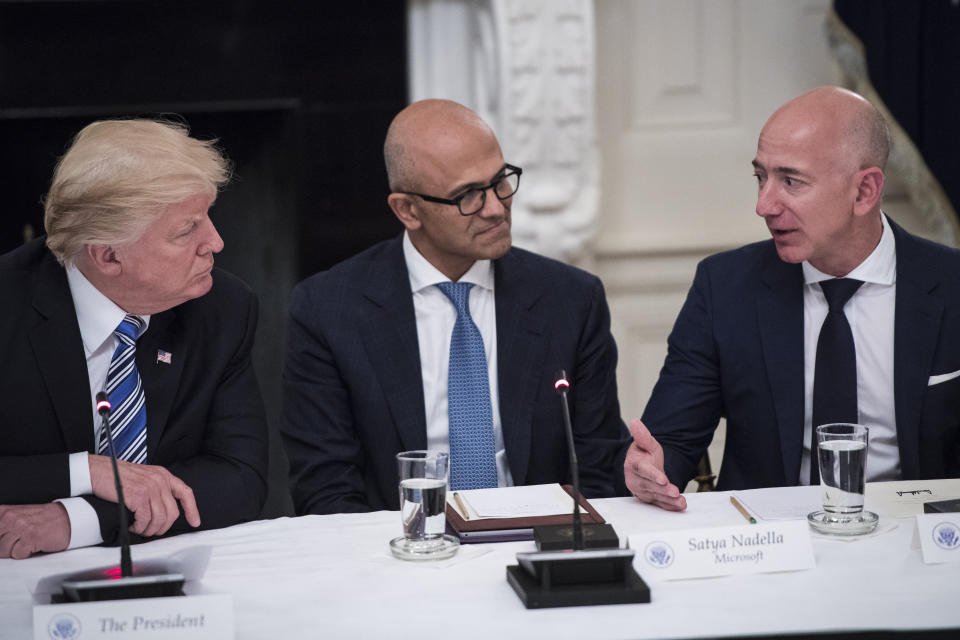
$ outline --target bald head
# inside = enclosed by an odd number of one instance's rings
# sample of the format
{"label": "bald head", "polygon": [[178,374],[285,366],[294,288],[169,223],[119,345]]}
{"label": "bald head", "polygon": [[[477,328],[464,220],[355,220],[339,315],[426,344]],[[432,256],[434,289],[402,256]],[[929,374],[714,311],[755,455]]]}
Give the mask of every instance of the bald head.
{"label": "bald head", "polygon": [[390,190],[396,192],[417,190],[425,187],[421,184],[425,174],[429,174],[434,164],[445,164],[472,147],[467,142],[477,139],[486,139],[496,144],[496,139],[492,130],[475,112],[460,104],[449,100],[429,99],[416,102],[408,106],[395,117],[388,130],[384,146],[384,155]]}
{"label": "bald head", "polygon": [[791,263],[807,262],[826,274],[843,277],[858,265],[877,247],[883,232],[881,206],[889,144],[885,122],[879,112],[859,95],[837,87],[820,87],[791,100],[772,115],[761,132],[753,165],[758,182],[757,214],[764,218],[782,260]]}
{"label": "bald head", "polygon": [[883,116],[874,106],[858,94],[838,87],[824,86],[812,90],[786,103],[771,116],[764,128],[764,132],[775,131],[778,137],[787,135],[797,141],[816,138],[828,144],[836,163],[851,172],[871,167],[885,168],[890,148],[889,133]]}

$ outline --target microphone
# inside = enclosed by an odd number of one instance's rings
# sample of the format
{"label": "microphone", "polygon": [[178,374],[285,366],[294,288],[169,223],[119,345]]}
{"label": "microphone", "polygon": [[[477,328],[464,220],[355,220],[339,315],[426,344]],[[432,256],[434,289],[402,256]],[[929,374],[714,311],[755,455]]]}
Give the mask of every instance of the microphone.
{"label": "microphone", "polygon": [[572,525],[547,525],[534,527],[534,538],[540,551],[573,549],[578,551],[587,548],[619,548],[619,540],[613,527],[608,524],[583,524],[579,505],[581,498],[578,462],[569,407],[568,394],[571,386],[565,370],[559,369],[554,376],[554,387],[559,397],[563,425],[569,453],[569,469],[572,487],[573,502]]}
{"label": "microphone", "polygon": [[[562,413],[569,453],[569,462],[573,488],[573,501],[574,505],[573,514],[573,550],[583,550],[583,531],[579,503],[581,497],[579,483],[579,471],[567,396],[570,386],[565,370],[561,369],[556,373],[554,386],[560,398]],[[619,542],[614,533],[614,543],[610,546],[619,547]]]}
{"label": "microphone", "polygon": [[[555,376],[554,389],[559,393],[563,421],[569,452],[569,460],[574,502],[572,526],[562,525],[534,527],[534,534],[539,552],[517,554],[518,564],[506,567],[507,581],[527,608],[634,603],[650,603],[650,589],[632,567],[634,550],[619,549],[619,539],[610,524],[591,524],[584,528],[580,514],[580,489],[578,464],[567,395],[571,385],[565,371],[560,369]],[[585,537],[589,549],[584,551]]]}
{"label": "microphone", "polygon": [[119,534],[121,550],[121,577],[132,577],[133,573],[130,546],[127,512],[119,472],[115,447],[110,427],[109,418],[112,407],[104,391],[99,391],[96,396],[96,409],[102,420],[102,430],[107,437],[115,485],[119,515]]}
{"label": "microphone", "polygon": [[184,595],[182,588],[185,578],[181,573],[170,573],[162,566],[151,565],[134,570],[131,557],[130,538],[127,513],[118,466],[117,456],[110,426],[111,405],[105,392],[101,391],[96,394],[96,409],[101,418],[101,428],[107,439],[114,479],[119,517],[119,537],[121,556],[119,576],[115,567],[102,568],[85,571],[69,576],[62,583],[63,595],[53,597],[55,601],[68,601],[79,602]]}

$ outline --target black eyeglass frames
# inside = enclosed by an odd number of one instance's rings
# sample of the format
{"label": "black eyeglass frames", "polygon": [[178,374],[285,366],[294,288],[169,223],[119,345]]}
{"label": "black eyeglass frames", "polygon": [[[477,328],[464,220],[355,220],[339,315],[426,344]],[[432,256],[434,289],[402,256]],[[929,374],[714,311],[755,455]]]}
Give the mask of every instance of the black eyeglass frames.
{"label": "black eyeglass frames", "polygon": [[505,163],[504,168],[505,173],[488,185],[471,189],[452,199],[436,197],[414,192],[399,192],[419,197],[426,201],[437,203],[457,206],[460,214],[464,216],[474,215],[484,208],[487,190],[491,190],[501,200],[505,200],[515,194],[518,189],[522,168]]}

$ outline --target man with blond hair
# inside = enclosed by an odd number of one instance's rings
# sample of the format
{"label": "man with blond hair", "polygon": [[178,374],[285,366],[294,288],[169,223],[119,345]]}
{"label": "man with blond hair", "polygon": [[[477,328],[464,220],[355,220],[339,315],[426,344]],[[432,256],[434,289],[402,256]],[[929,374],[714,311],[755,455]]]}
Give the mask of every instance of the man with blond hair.
{"label": "man with blond hair", "polygon": [[115,441],[126,504],[134,518],[129,530],[143,538],[203,528],[221,527],[258,517],[266,494],[266,421],[250,357],[257,321],[257,300],[238,279],[212,266],[223,243],[208,215],[219,188],[229,180],[229,163],[211,142],[193,139],[182,125],[149,120],[98,121],[82,129],[57,165],[45,203],[46,235],[0,257],[0,296],[5,310],[0,319],[0,385],[7,399],[0,411],[0,556],[17,558],[117,540],[119,520],[106,434],[94,403],[98,392],[105,391],[112,406],[110,431]]}
{"label": "man with blond hair", "polygon": [[717,487],[722,490],[819,483],[815,426],[835,422],[859,422],[870,429],[866,481],[960,477],[960,252],[910,235],[882,213],[881,206],[889,144],[885,121],[877,109],[859,95],[837,87],[820,87],[791,100],[773,114],[761,131],[753,166],[758,185],[756,213],[765,221],[772,239],[713,256],[700,263],[690,293],[669,337],[667,359],[641,421],[630,423],[634,439],[625,459],[625,484],[639,499],[676,511],[687,507],[680,491],[693,475],[721,417],[727,418],[726,442]]}
{"label": "man with blond hair", "polygon": [[618,466],[614,459],[627,430],[620,417],[616,389],[616,347],[609,328],[609,313],[601,281],[586,272],[511,246],[511,205],[520,183],[521,169],[506,162],[491,128],[472,110],[448,100],[423,100],[401,110],[388,129],[384,150],[390,189],[388,204],[405,232],[299,284],[291,297],[287,360],[284,378],[286,417],[284,435],[291,468],[293,500],[298,513],[330,513],[399,508],[395,454],[406,449],[449,450],[451,490],[570,481],[567,443],[554,383],[557,369],[565,369],[571,382],[570,403],[583,492],[590,497],[614,496]]}

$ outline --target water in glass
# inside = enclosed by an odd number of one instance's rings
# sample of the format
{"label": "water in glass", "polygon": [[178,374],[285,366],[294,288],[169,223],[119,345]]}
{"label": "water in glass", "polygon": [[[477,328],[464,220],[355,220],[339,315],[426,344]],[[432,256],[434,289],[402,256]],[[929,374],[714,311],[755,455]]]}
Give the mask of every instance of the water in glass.
{"label": "water in glass", "polygon": [[864,499],[864,474],[867,451],[867,443],[861,440],[830,440],[819,442],[819,456],[821,483],[824,492],[823,503],[824,510],[829,513],[846,514],[862,512]]}
{"label": "water in glass", "polygon": [[445,528],[446,481],[442,479],[420,478],[406,478],[400,484],[401,514],[405,538],[412,540],[435,540],[441,537]]}

